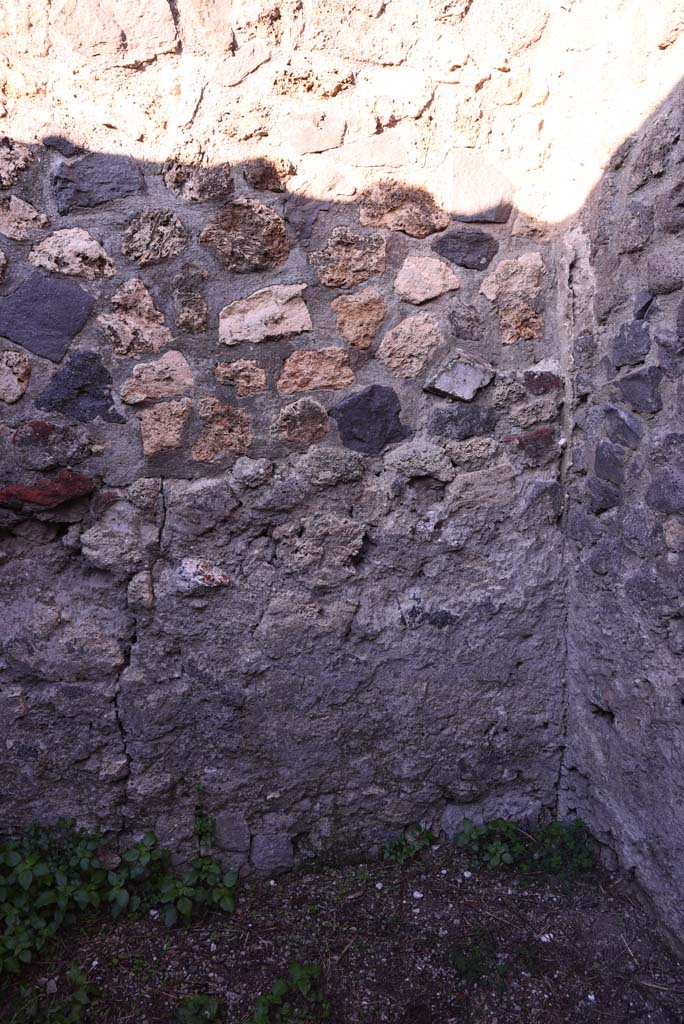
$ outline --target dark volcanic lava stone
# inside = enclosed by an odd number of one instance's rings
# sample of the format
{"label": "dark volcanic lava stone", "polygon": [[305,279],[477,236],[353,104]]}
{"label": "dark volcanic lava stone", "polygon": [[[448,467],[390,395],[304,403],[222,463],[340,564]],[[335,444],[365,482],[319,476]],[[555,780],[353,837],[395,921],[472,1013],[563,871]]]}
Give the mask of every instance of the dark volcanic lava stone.
{"label": "dark volcanic lava stone", "polygon": [[39,272],[35,272],[12,293],[0,299],[0,335],[26,348],[35,354],[56,362],[62,359],[71,341],[84,326],[94,305],[94,300],[86,291],[74,282]]}
{"label": "dark volcanic lava stone", "polygon": [[378,454],[386,445],[403,440],[412,433],[400,421],[401,406],[396,392],[391,388],[379,385],[372,385],[362,391],[349,396],[330,411],[330,416],[336,420],[344,446],[356,451],[369,454]]}

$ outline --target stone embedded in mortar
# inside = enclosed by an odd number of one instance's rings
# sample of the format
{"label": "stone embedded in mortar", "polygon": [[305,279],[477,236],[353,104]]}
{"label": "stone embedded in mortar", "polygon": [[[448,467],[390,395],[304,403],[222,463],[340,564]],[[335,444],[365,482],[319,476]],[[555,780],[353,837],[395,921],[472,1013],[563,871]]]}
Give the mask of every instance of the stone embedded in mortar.
{"label": "stone embedded in mortar", "polygon": [[53,177],[53,186],[59,214],[66,214],[75,208],[92,208],[102,204],[136,194],[142,191],[144,187],[143,177],[136,163],[129,158],[105,153],[90,153],[72,163],[60,162]]}
{"label": "stone embedded in mortar", "polygon": [[306,287],[305,283],[304,284],[276,285],[262,289],[245,298],[231,303],[222,309],[219,315],[219,340],[227,345],[235,345],[245,342],[253,343],[312,330],[312,321],[302,295]]}
{"label": "stone embedded in mortar", "polygon": [[128,607],[134,610],[148,610],[154,607],[155,600],[154,587],[152,575],[148,570],[144,570],[135,574],[130,580],[127,586],[127,601]]}
{"label": "stone embedded in mortar", "polygon": [[131,217],[122,235],[122,250],[125,256],[135,261],[142,267],[176,256],[189,244],[186,228],[171,209],[152,209],[148,208]]}
{"label": "stone embedded in mortar", "polygon": [[267,386],[266,372],[255,361],[244,359],[228,363],[218,363],[214,371],[217,382],[221,384],[237,384],[237,396],[244,397],[253,394],[263,393]]}
{"label": "stone embedded in mortar", "polygon": [[174,397],[182,394],[192,387],[194,380],[191,368],[182,353],[171,350],[154,362],[138,364],[133,368],[132,377],[123,384],[120,390],[122,400],[128,404],[136,404],[150,400]]}
{"label": "stone embedded in mortar", "polygon": [[294,856],[291,838],[284,834],[258,833],[252,838],[250,857],[252,864],[256,871],[272,875],[291,868],[294,863]]}
{"label": "stone embedded in mortar", "polygon": [[80,228],[58,230],[33,247],[28,258],[30,264],[46,270],[65,275],[83,277],[88,280],[104,277],[111,277],[114,273],[114,264],[102,245],[85,230]]}
{"label": "stone embedded in mortar", "polygon": [[308,481],[318,487],[332,487],[342,483],[348,483],[356,481],[362,478],[364,471],[364,460],[361,454],[356,452],[338,448],[319,446],[311,449],[300,457],[295,469]]}
{"label": "stone embedded in mortar", "polygon": [[491,381],[494,375],[494,368],[483,360],[456,348],[452,353],[457,357],[439,370],[427,381],[424,390],[430,392],[449,397],[466,401],[472,400],[477,392]]}
{"label": "stone embedded in mortar", "polygon": [[674,244],[670,242],[667,248],[648,256],[646,262],[646,283],[650,291],[655,295],[666,295],[679,290],[684,282],[684,246]]}
{"label": "stone embedded in mortar", "polygon": [[352,450],[366,454],[378,455],[387,445],[398,442],[410,436],[411,432],[400,420],[401,405],[398,396],[392,388],[380,385],[371,385],[363,390],[347,397],[330,411],[330,416],[335,419],[344,445]]}
{"label": "stone embedded in mortar", "polygon": [[89,477],[69,469],[62,468],[53,476],[38,480],[28,485],[18,484],[10,485],[0,489],[0,505],[17,508],[27,505],[34,505],[43,508],[55,508],[70,501],[87,496],[95,490],[95,482]]}
{"label": "stone embedded in mortar", "polygon": [[163,451],[181,448],[184,429],[192,407],[191,399],[183,398],[176,400],[159,403],[143,411],[140,416],[143,451],[145,457],[151,457]]}
{"label": "stone embedded in mortar", "polygon": [[348,288],[369,278],[384,273],[386,266],[386,247],[384,238],[378,234],[361,234],[343,226],[337,226],[332,231],[323,249],[310,253],[309,262],[316,269],[319,282],[328,287]]}
{"label": "stone embedded in mortar", "polygon": [[330,587],[354,576],[356,572],[355,562],[362,550],[367,526],[347,516],[341,516],[331,512],[319,510],[312,516],[278,525],[273,528],[271,535],[276,545],[276,562],[288,571],[306,579],[311,585]]}
{"label": "stone embedded in mortar", "polygon": [[616,234],[616,246],[619,254],[638,252],[647,246],[652,237],[654,224],[654,208],[650,205],[633,201],[628,203],[624,209]]}
{"label": "stone embedded in mortar", "polygon": [[672,515],[667,518],[663,524],[663,537],[668,550],[678,553],[684,553],[684,519],[680,516]]}
{"label": "stone embedded in mortar", "polygon": [[243,411],[224,404],[214,398],[204,398],[200,400],[198,409],[200,417],[208,421],[208,428],[192,449],[192,456],[196,461],[213,463],[218,461],[226,455],[241,455],[249,448],[252,438],[249,429],[249,417]]}
{"label": "stone embedded in mortar", "polygon": [[94,567],[112,572],[119,576],[127,576],[148,566],[157,551],[160,530],[157,525],[144,519],[143,513],[129,502],[116,500],[110,503],[94,524],[80,535],[81,552],[86,561]]}
{"label": "stone embedded in mortar", "polygon": [[503,441],[517,446],[527,462],[532,465],[541,465],[550,461],[557,456],[558,451],[556,431],[554,427],[545,426],[533,429],[517,435],[504,435]]}
{"label": "stone embedded in mortar", "polygon": [[545,274],[545,268],[541,255],[536,251],[526,253],[516,259],[501,260],[494,270],[483,279],[479,292],[500,307],[512,307],[524,303],[534,308],[539,299]]}
{"label": "stone embedded in mortar", "polygon": [[618,332],[613,341],[611,353],[613,365],[617,368],[627,365],[635,365],[644,361],[651,348],[651,335],[648,323],[643,320],[634,320],[633,322],[623,325]]}
{"label": "stone embedded in mortar", "polygon": [[383,459],[386,466],[410,479],[424,477],[432,477],[442,482],[449,482],[455,477],[456,471],[451,461],[441,446],[425,440],[414,440],[401,445],[389,452]]}
{"label": "stone embedded in mortar", "polygon": [[645,496],[646,504],[657,511],[669,514],[684,512],[684,473],[670,466],[653,474],[652,479]]}
{"label": "stone embedded in mortar", "polygon": [[377,351],[377,357],[398,375],[409,378],[415,376],[425,367],[435,352],[443,346],[445,340],[440,330],[438,322],[430,314],[422,313],[405,318],[394,328],[386,333]]}
{"label": "stone embedded in mortar", "polygon": [[220,263],[229,270],[240,273],[272,269],[284,262],[290,252],[290,244],[284,219],[274,210],[255,200],[242,198],[224,207],[218,214],[216,219],[205,227],[200,236],[200,241],[213,249]]}
{"label": "stone embedded in mortar", "polygon": [[460,281],[450,266],[438,259],[411,253],[404,262],[394,282],[394,289],[401,300],[416,304],[420,304],[460,288]]}
{"label": "stone embedded in mortar", "polygon": [[13,292],[0,298],[0,335],[22,346],[37,355],[58,362],[63,358],[72,340],[83,328],[93,308],[94,300],[86,291],[74,282],[53,277],[37,270]]}
{"label": "stone embedded in mortar", "polygon": [[105,422],[118,423],[125,422],[125,418],[115,409],[112,396],[112,378],[97,352],[80,350],[71,354],[64,365],[54,373],[47,387],[37,398],[35,402],[37,408],[48,411],[58,412],[80,422],[87,422],[99,417]]}
{"label": "stone embedded in mortar", "polygon": [[319,153],[339,147],[343,139],[346,128],[346,118],[337,115],[329,109],[301,113],[292,118],[292,123],[288,129],[287,137],[288,147],[296,154],[301,155]]}
{"label": "stone embedded in mortar", "polygon": [[204,285],[208,276],[207,271],[200,265],[194,262],[184,264],[179,274],[173,278],[173,296],[176,313],[176,326],[179,330],[195,333],[206,330],[208,323],[208,308],[204,295]]}
{"label": "stone embedded in mortar", "polygon": [[271,429],[275,436],[286,442],[296,444],[309,444],[321,439],[327,435],[329,431],[328,415],[325,408],[318,402],[308,397],[303,397],[295,402],[282,408],[279,413]]}
{"label": "stone embedded in mortar", "polygon": [[479,468],[494,462],[497,454],[498,446],[494,438],[486,436],[474,436],[468,439],[461,441],[450,440],[445,442],[445,449],[453,463],[458,467]]}
{"label": "stone embedded in mortar", "polygon": [[526,302],[514,305],[504,307],[499,310],[499,322],[501,330],[501,343],[508,345],[523,340],[536,340],[543,336],[544,322],[543,317],[536,313]]}
{"label": "stone embedded in mortar", "polygon": [[10,350],[0,351],[0,401],[11,404],[20,400],[26,391],[31,373],[31,364],[29,358],[23,353]]}
{"label": "stone embedded in mortar", "polygon": [[15,141],[6,136],[0,139],[0,188],[6,188],[14,184],[22,171],[28,167],[34,158],[30,148]]}
{"label": "stone embedded in mortar", "polygon": [[450,302],[450,306],[447,316],[447,322],[452,336],[459,340],[480,342],[482,335],[482,326],[480,316],[476,307],[467,305],[454,296]]}
{"label": "stone embedded in mortar", "polygon": [[492,408],[458,403],[457,405],[435,409],[430,415],[428,422],[428,433],[432,436],[439,436],[458,441],[466,440],[472,437],[493,433],[496,425],[496,414]]}
{"label": "stone embedded in mortar", "polygon": [[140,280],[133,278],[121,284],[110,301],[115,308],[115,313],[99,315],[97,323],[113,347],[114,351],[117,355],[132,358],[137,358],[151,351],[157,352],[173,341],[171,332],[165,325],[163,314],[155,308],[152,296]]}
{"label": "stone embedded in mortar", "polygon": [[255,488],[267,482],[273,476],[273,464],[267,459],[252,459],[246,456],[240,456],[232,467],[231,480],[240,487]]}
{"label": "stone embedded in mortar", "polygon": [[[675,234],[679,233],[684,227],[684,186],[683,182],[677,182],[670,190],[655,197],[655,215],[659,230]],[[643,248],[650,239],[650,234],[641,240],[639,244],[635,245],[633,251]],[[653,209],[649,207],[651,232],[653,224]]]}
{"label": "stone embedded in mortar", "polygon": [[31,420],[20,424],[14,432],[12,439],[13,453],[16,460],[23,467],[34,470],[46,470],[80,462],[91,455],[92,451],[87,435],[83,429],[72,425],[59,425],[45,421]]}
{"label": "stone embedded in mortar", "polygon": [[421,187],[409,185],[393,181],[388,181],[372,186],[360,198],[360,222],[363,226],[382,227],[401,231],[412,237],[423,239],[433,233],[442,231],[448,226],[449,220],[448,214],[437,206],[432,195]]}
{"label": "stone embedded in mortar", "polygon": [[432,248],[438,255],[463,268],[481,271],[488,267],[499,250],[499,244],[493,236],[480,230],[464,229],[454,229],[432,242]]}
{"label": "stone embedded in mortar", "polygon": [[34,235],[36,231],[47,226],[48,218],[29,203],[14,195],[0,197],[0,234],[16,241],[27,241]]}
{"label": "stone embedded in mortar", "polygon": [[278,193],[285,191],[289,179],[295,172],[295,167],[289,160],[283,159],[254,158],[246,163],[243,169],[243,173],[245,180],[250,187],[257,191],[270,191]]}
{"label": "stone embedded in mortar", "polygon": [[188,557],[181,560],[175,575],[175,584],[178,592],[184,594],[194,594],[206,590],[229,586],[231,582],[229,575],[218,566],[214,565],[205,559]]}
{"label": "stone embedded in mortar", "polygon": [[650,367],[631,373],[615,382],[624,399],[635,412],[656,413],[662,409],[662,399],[660,391],[660,385],[663,375],[662,370],[654,365]]}
{"label": "stone embedded in mortar", "polygon": [[8,263],[6,255],[1,249],[0,252],[0,282],[1,284],[4,280]]}
{"label": "stone embedded in mortar", "polygon": [[385,317],[387,309],[384,299],[380,293],[369,288],[351,294],[338,296],[331,304],[337,320],[338,333],[353,346],[362,350],[368,349]]}
{"label": "stone embedded in mortar", "polygon": [[601,441],[596,448],[594,459],[594,471],[597,477],[608,481],[619,487],[624,483],[624,449],[608,441]]}
{"label": "stone embedded in mortar", "polygon": [[523,372],[523,378],[524,386],[527,392],[535,396],[540,396],[563,389],[563,381],[560,375],[560,368],[558,363],[552,360],[539,362]]}
{"label": "stone embedded in mortar", "polygon": [[608,482],[595,477],[590,477],[587,481],[587,495],[589,511],[595,515],[621,505],[621,494],[620,489]]}
{"label": "stone embedded in mortar", "polygon": [[167,160],[162,167],[162,176],[167,189],[185,201],[200,202],[230,198],[234,188],[230,163],[226,163],[209,167],[183,163],[178,160]]}
{"label": "stone embedded in mortar", "polygon": [[281,375],[277,383],[277,390],[282,394],[289,394],[302,390],[313,390],[321,388],[337,389],[346,387],[354,382],[355,376],[349,365],[349,355],[344,349],[334,347],[317,350],[299,350],[292,353],[285,362]]}
{"label": "stone embedded in mortar", "polygon": [[643,435],[644,429],[640,419],[629,412],[619,407],[608,408],[605,419],[605,426],[606,432],[611,441],[625,446],[634,450],[638,448],[640,440]]}

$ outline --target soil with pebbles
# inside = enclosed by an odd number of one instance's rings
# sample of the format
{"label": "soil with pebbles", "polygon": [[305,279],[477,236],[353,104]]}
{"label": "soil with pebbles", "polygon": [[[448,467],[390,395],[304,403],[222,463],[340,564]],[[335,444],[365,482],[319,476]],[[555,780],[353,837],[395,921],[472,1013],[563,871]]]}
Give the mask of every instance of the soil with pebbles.
{"label": "soil with pebbles", "polygon": [[[470,872],[462,852],[444,843],[404,866],[378,862],[352,866],[309,868],[267,880],[248,880],[240,889],[234,915],[206,915],[185,928],[166,929],[156,917],[122,919],[115,924],[100,916],[66,932],[42,962],[34,965],[22,983],[57,982],[57,999],[67,991],[66,973],[75,960],[101,990],[96,1004],[84,1013],[84,1024],[172,1024],[181,997],[201,993],[216,997],[223,1003],[221,1021],[232,1024],[248,1021],[257,995],[268,992],[291,960],[320,964],[332,1024],[657,1024],[684,1023],[684,967],[669,954],[626,879],[597,869],[590,879],[563,886],[558,880],[523,878],[513,870]],[[16,1004],[8,992],[0,1021],[11,1022]]]}

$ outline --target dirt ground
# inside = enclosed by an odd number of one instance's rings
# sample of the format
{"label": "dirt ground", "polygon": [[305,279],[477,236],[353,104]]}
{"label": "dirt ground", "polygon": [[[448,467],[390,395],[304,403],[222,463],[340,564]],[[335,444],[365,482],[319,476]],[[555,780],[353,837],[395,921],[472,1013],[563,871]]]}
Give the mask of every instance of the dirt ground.
{"label": "dirt ground", "polygon": [[[597,869],[589,880],[564,885],[554,880],[532,881],[511,870],[469,872],[466,856],[451,845],[440,844],[402,867],[389,862],[301,871],[241,886],[235,914],[205,916],[185,928],[166,929],[156,917],[122,919],[115,925],[106,917],[93,918],[64,934],[43,961],[33,966],[21,983],[57,986],[56,1000],[67,991],[66,972],[75,960],[99,988],[98,1002],[84,1011],[85,1024],[173,1024],[180,998],[203,993],[222,1001],[221,1022],[239,1024],[250,1020],[256,998],[287,973],[289,961],[319,964],[332,1024],[601,1024],[681,1024],[684,1020],[684,969],[667,951],[625,880]],[[16,1006],[11,992],[5,995],[0,1021],[12,1022]]]}

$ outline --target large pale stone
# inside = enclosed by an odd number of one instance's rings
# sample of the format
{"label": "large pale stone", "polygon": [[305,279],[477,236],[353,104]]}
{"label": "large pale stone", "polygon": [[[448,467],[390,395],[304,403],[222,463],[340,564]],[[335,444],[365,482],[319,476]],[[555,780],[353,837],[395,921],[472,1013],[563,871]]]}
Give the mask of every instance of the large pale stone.
{"label": "large pale stone", "polygon": [[425,386],[426,391],[466,401],[472,400],[477,392],[491,381],[494,375],[494,368],[484,361],[461,350],[457,349],[452,352],[458,357],[451,361],[430,378]]}
{"label": "large pale stone", "polygon": [[169,351],[156,361],[135,365],[132,377],[123,384],[120,391],[122,400],[128,404],[137,404],[145,401],[173,397],[182,394],[192,387],[194,380],[190,366],[184,356],[179,351]]}
{"label": "large pale stone", "polygon": [[241,410],[225,405],[213,398],[203,398],[199,404],[199,415],[208,422],[208,428],[198,442],[193,446],[192,453],[194,460],[202,462],[217,462],[227,454],[240,455],[246,451],[251,443],[251,435],[249,429],[249,417]]}
{"label": "large pale stone", "polygon": [[453,154],[452,200],[450,205],[454,219],[467,222],[507,223],[512,209],[513,186],[510,180],[479,153],[472,150],[461,150]]}
{"label": "large pale stone", "polygon": [[383,296],[377,291],[368,288],[352,294],[339,296],[330,304],[336,316],[338,330],[341,336],[354,347],[364,350],[369,348],[386,314],[387,308]]}
{"label": "large pale stone", "polygon": [[444,340],[436,320],[431,315],[422,313],[407,317],[385,335],[376,355],[393,371],[403,377],[412,377],[417,375],[427,364],[435,352],[443,346]]}
{"label": "large pale stone", "polygon": [[349,365],[349,354],[341,348],[332,347],[319,350],[296,350],[285,362],[281,376],[277,383],[277,390],[282,394],[288,394],[302,390],[313,390],[321,388],[339,389],[354,383],[354,374]]}
{"label": "large pale stone", "polygon": [[386,264],[386,250],[384,238],[377,234],[361,234],[339,225],[331,233],[323,249],[312,253],[309,258],[311,264],[316,268],[320,282],[329,287],[350,287],[376,275],[383,274]]}
{"label": "large pale stone", "polygon": [[436,258],[412,254],[407,257],[394,282],[394,288],[397,294],[402,300],[415,304],[420,304],[459,288],[460,284],[459,278],[447,264]]}
{"label": "large pale stone", "polygon": [[162,54],[174,51],[178,45],[177,33],[169,4],[164,0],[145,0],[145,4],[132,0],[93,0],[88,5],[79,0],[56,0],[51,9],[53,31],[65,53],[72,59],[75,54],[88,61],[97,60],[113,64],[134,65],[157,59]]}
{"label": "large pale stone", "polygon": [[10,350],[0,351],[0,400],[9,404],[16,402],[22,397],[27,388],[31,372],[31,364],[29,358],[23,353]]}
{"label": "large pale stone", "polygon": [[524,303],[533,307],[538,300],[544,278],[545,268],[541,255],[537,252],[528,252],[516,259],[503,260],[498,263],[494,270],[485,277],[479,291],[489,300],[501,306],[512,306]]}
{"label": "large pale stone", "polygon": [[144,456],[150,457],[163,451],[181,448],[183,432],[192,406],[190,399],[183,398],[178,400],[163,402],[143,411],[141,415],[141,426]]}
{"label": "large pale stone", "polygon": [[197,166],[177,160],[165,161],[162,171],[162,176],[167,189],[185,201],[198,202],[220,199],[227,200],[233,192],[233,182],[230,164],[225,163],[214,166]]}
{"label": "large pale stone", "polygon": [[338,147],[341,143],[345,132],[346,122],[344,118],[330,113],[329,111],[321,110],[304,116],[293,124],[286,127],[286,141],[289,148],[297,154],[319,153]]}
{"label": "large pale stone", "polygon": [[307,307],[302,297],[306,284],[274,285],[260,290],[244,299],[235,301],[222,309],[219,318],[219,340],[228,345],[235,345],[245,342],[256,342],[312,330],[312,323]]}
{"label": "large pale stone", "polygon": [[237,388],[237,395],[241,397],[264,392],[267,385],[265,370],[252,360],[241,359],[230,363],[218,363],[215,368],[215,376],[218,383],[223,384],[235,384]]}
{"label": "large pale stone", "polygon": [[17,241],[25,241],[31,238],[36,231],[48,225],[48,217],[29,203],[14,195],[5,197],[0,197],[0,234]]}
{"label": "large pale stone", "polygon": [[171,331],[165,326],[163,314],[157,310],[149,292],[139,279],[133,278],[123,283],[112,298],[112,304],[115,308],[116,312],[99,316],[97,322],[111,343],[117,355],[136,358],[150,351],[158,352],[172,341]]}
{"label": "large pale stone", "polygon": [[438,207],[433,197],[425,189],[392,181],[380,183],[367,191],[361,199],[360,212],[360,221],[363,226],[383,227],[401,231],[413,237],[424,238],[433,233],[446,229],[449,222],[448,214]]}
{"label": "large pale stone", "polygon": [[114,273],[114,265],[112,260],[107,254],[103,246],[83,228],[73,228],[56,231],[34,247],[29,255],[29,262],[33,265],[54,272],[70,276],[79,276],[91,281],[100,277],[111,277]]}
{"label": "large pale stone", "polygon": [[16,142],[7,137],[0,138],[0,188],[6,188],[14,184],[22,171],[26,169],[33,160],[33,155],[29,147]]}

